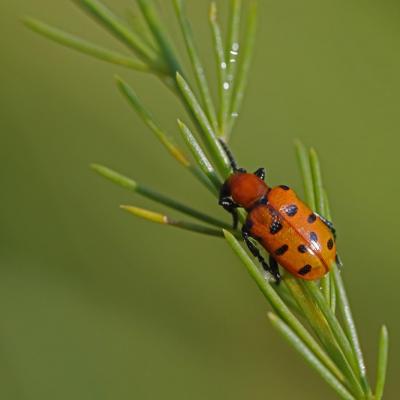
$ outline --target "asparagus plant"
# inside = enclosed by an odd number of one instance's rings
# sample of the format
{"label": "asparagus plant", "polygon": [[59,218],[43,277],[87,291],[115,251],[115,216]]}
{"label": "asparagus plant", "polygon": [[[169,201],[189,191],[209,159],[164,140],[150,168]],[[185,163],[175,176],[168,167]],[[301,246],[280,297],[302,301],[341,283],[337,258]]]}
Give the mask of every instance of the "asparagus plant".
{"label": "asparagus plant", "polygon": [[[218,96],[212,96],[210,86],[196,44],[190,21],[186,13],[184,0],[172,0],[178,24],[185,44],[195,82],[189,82],[163,21],[153,0],[137,0],[142,22],[134,25],[118,17],[106,6],[98,0],[74,0],[78,7],[85,11],[130,51],[124,54],[93,43],[32,18],[25,18],[24,22],[32,30],[58,43],[95,58],[139,72],[154,75],[181,101],[187,112],[186,116],[177,120],[177,133],[183,138],[187,148],[181,149],[160,125],[129,84],[122,77],[116,77],[116,85],[133,109],[173,158],[213,195],[217,197],[222,183],[231,172],[229,161],[219,140],[229,142],[243,101],[255,41],[257,12],[257,4],[254,0],[243,6],[242,0],[229,0],[229,15],[225,36],[221,27],[216,2],[210,4],[208,21],[213,38],[212,47],[215,60]],[[271,324],[306,361],[334,390],[340,398],[348,400],[361,399],[380,400],[383,394],[388,354],[388,333],[386,327],[382,327],[379,340],[377,375],[374,389],[370,386],[357,331],[340,271],[335,263],[330,271],[320,282],[300,280],[285,272],[281,284],[277,285],[269,280],[243,247],[240,232],[229,223],[198,210],[144,185],[105,166],[93,164],[92,169],[102,176],[125,189],[180,212],[184,217],[178,221],[158,212],[129,205],[120,206],[126,212],[153,222],[203,234],[224,238],[243,264],[269,303],[272,310],[267,314]],[[309,207],[326,218],[331,219],[327,193],[324,188],[318,155],[314,149],[308,149],[298,140],[295,147],[304,187],[305,200]],[[240,216],[243,222],[244,211]]]}

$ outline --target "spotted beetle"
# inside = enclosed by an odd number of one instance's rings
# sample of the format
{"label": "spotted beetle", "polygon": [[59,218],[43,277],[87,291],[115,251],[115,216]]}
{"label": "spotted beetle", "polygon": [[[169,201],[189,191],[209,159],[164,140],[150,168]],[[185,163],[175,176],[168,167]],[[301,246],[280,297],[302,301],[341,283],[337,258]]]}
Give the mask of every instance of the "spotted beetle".
{"label": "spotted beetle", "polygon": [[[314,280],[323,277],[329,270],[334,261],[340,262],[336,252],[336,234],[332,223],[314,212],[297,197],[294,191],[284,184],[271,189],[264,181],[265,177],[265,168],[260,168],[253,173],[248,173],[244,168],[238,168],[232,154],[226,144],[220,140],[230,161],[233,172],[222,185],[219,198],[219,204],[233,216],[233,224],[236,229],[238,221],[237,208],[244,208],[248,214],[242,228],[243,238],[250,251],[259,261],[264,269],[272,275],[277,283],[281,280],[278,263],[290,273],[305,280]],[[258,242],[269,254],[269,264],[265,261],[256,245],[252,242],[251,238]]]}

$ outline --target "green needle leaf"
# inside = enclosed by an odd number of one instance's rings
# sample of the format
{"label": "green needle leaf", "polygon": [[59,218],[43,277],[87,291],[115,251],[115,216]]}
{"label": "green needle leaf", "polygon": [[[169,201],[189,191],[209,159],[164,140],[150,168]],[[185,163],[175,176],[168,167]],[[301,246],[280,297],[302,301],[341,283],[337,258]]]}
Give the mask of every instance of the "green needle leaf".
{"label": "green needle leaf", "polygon": [[156,202],[187,215],[212,225],[230,230],[231,226],[228,224],[213,217],[196,210],[182,203],[143,185],[107,167],[97,164],[92,164],[91,167],[95,172],[122,187],[139,194]]}
{"label": "green needle leaf", "polygon": [[381,329],[379,341],[377,373],[375,396],[375,400],[381,400],[383,395],[384,388],[386,376],[388,357],[389,340],[387,328],[384,324]]}
{"label": "green needle leaf", "polygon": [[143,16],[147,23],[149,28],[153,35],[160,48],[163,55],[163,58],[166,62],[168,66],[169,71],[169,75],[174,79],[176,72],[180,72],[181,68],[177,59],[175,52],[171,46],[171,42],[161,21],[155,8],[152,0],[137,0],[139,6],[142,12]]}
{"label": "green needle leaf", "polygon": [[204,109],[205,109],[207,116],[215,132],[217,129],[217,118],[204,69],[199,56],[195,43],[191,26],[189,21],[184,11],[184,0],[174,0],[175,9],[181,28],[182,34],[184,38],[186,46],[195,76],[196,82],[199,89]]}
{"label": "green needle leaf", "polygon": [[[316,210],[319,215],[326,217],[325,192],[323,186],[322,179],[322,175],[319,161],[318,156],[315,150],[311,147],[309,154],[309,160],[312,176],[313,183],[314,195],[316,206]],[[330,274],[326,274],[321,280],[322,291],[324,295],[326,301],[330,306],[331,296],[331,290],[332,290],[335,291],[334,287],[331,289],[331,281]]]}
{"label": "green needle leaf", "polygon": [[187,126],[183,122],[178,119],[177,121],[182,135],[191,152],[197,163],[201,169],[208,178],[212,181],[215,186],[215,188],[219,190],[222,184],[209,160],[203,151],[200,145]]}
{"label": "green needle leaf", "polygon": [[230,107],[230,123],[226,133],[227,139],[229,139],[234,125],[239,114],[244,95],[245,89],[247,85],[255,41],[257,20],[257,2],[251,2],[250,8],[244,38],[245,38],[239,58],[239,65],[233,89],[232,99]]}
{"label": "green needle leaf", "polygon": [[240,49],[239,39],[240,27],[240,17],[242,4],[241,0],[231,0],[230,14],[227,41],[225,49],[226,71],[226,79],[223,83],[223,91],[221,100],[220,117],[220,126],[223,138],[227,141],[228,137],[228,128],[231,124],[231,119],[234,118],[230,115],[231,107],[231,102],[234,84],[235,80],[236,66]]}
{"label": "green needle leaf", "polygon": [[254,280],[263,294],[269,302],[275,311],[290,327],[294,331],[310,350],[325,366],[340,382],[345,382],[343,375],[321,347],[315,340],[312,335],[308,332],[274,290],[271,285],[261,273],[244,249],[231,233],[224,230],[225,237],[228,243],[237,256],[239,257],[247,269],[250,275]]}
{"label": "green needle leaf", "polygon": [[140,100],[132,88],[121,78],[117,76],[116,81],[117,85],[121,92],[126,98],[133,107],[137,113],[143,121],[156,136],[159,140],[166,148],[174,158],[184,166],[187,167],[191,164],[189,161],[181,150],[168,138],[166,134],[158,125],[150,113],[145,107]]}
{"label": "green needle leaf", "polygon": [[318,359],[288,325],[280,318],[276,315],[270,312],[268,316],[272,324],[285,338],[303,357],[320,375],[337,393],[342,399],[349,400],[356,400],[348,391],[324,365]]}
{"label": "green needle leaf", "polygon": [[154,66],[158,65],[159,58],[156,52],[150,47],[138,36],[133,32],[101,2],[97,0],[74,0],[76,4],[77,4],[91,15],[97,21],[107,28],[112,34],[126,45],[132,50],[142,59],[146,62],[150,62]]}
{"label": "green needle leaf", "polygon": [[313,187],[313,182],[312,173],[309,162],[309,158],[305,147],[300,141],[296,140],[295,145],[296,153],[302,177],[306,202],[311,209],[315,211],[315,199]]}
{"label": "green needle leaf", "polygon": [[[209,16],[209,20],[212,32],[215,53],[217,68],[218,89],[219,99],[222,105],[224,94],[224,84],[226,81],[226,77],[227,63],[225,57],[225,51],[220,27],[217,20],[217,7],[215,1],[210,4]],[[218,118],[219,124],[219,136],[223,135],[222,129],[223,125],[223,111],[220,107]]]}
{"label": "green needle leaf", "polygon": [[315,150],[312,147],[309,154],[311,171],[312,175],[314,192],[316,206],[315,208],[318,213],[326,218],[326,211],[324,194],[324,190],[322,182],[322,177],[320,165],[318,156]]}
{"label": "green needle leaf", "polygon": [[337,299],[340,310],[343,318],[345,331],[349,339],[353,349],[353,351],[357,361],[358,371],[364,386],[368,391],[369,387],[366,374],[366,369],[361,349],[355,324],[353,318],[350,306],[344,286],[343,282],[341,278],[340,273],[336,265],[330,270],[334,277],[336,289],[338,294]]}
{"label": "green needle leaf", "polygon": [[209,190],[216,195],[217,191],[212,181],[204,173],[199,167],[191,164],[181,149],[173,143],[155,121],[149,111],[144,106],[134,91],[125,81],[118,77],[116,77],[116,81],[119,88],[123,94],[140,117],[173,157],[182,165],[186,168]]}
{"label": "green needle leaf", "polygon": [[80,52],[98,59],[135,70],[146,72],[151,71],[148,65],[131,57],[106,49],[91,43],[76,36],[31,18],[25,18],[23,21],[25,25],[34,31],[58,43],[70,48],[80,51]]}
{"label": "green needle leaf", "polygon": [[207,235],[219,237],[223,237],[223,233],[221,229],[216,229],[185,221],[174,220],[167,216],[162,214],[145,209],[133,206],[127,205],[121,205],[120,208],[136,216],[158,224],[166,225],[171,226],[190,231]]}
{"label": "green needle leaf", "polygon": [[[330,304],[332,312],[335,314],[336,310],[336,306],[337,302],[336,297],[337,297],[335,283],[333,273],[329,273],[330,281],[331,281],[330,286],[331,286],[330,295]],[[326,211],[326,218],[330,221],[332,221],[332,216],[330,210],[329,200],[326,191],[324,191],[324,199]]]}
{"label": "green needle leaf", "polygon": [[345,375],[349,384],[345,384],[354,394],[361,398],[364,394],[361,386],[350,364],[346,358],[343,352],[340,348],[324,315],[318,306],[316,301],[313,297],[313,293],[308,292],[305,287],[306,283],[287,273],[284,278],[285,283],[305,315],[307,321],[322,344],[325,350],[336,365],[340,368],[341,372]]}
{"label": "green needle leaf", "polygon": [[335,316],[331,311],[330,307],[326,302],[321,292],[315,283],[316,282],[300,282],[303,287],[308,294],[315,300],[317,304],[327,321],[337,341],[350,364],[356,370],[356,363],[355,356],[349,341],[346,335],[338,321]]}
{"label": "green needle leaf", "polygon": [[230,173],[231,167],[225,151],[216,137],[208,120],[205,114],[189,86],[182,76],[178,73],[176,77],[179,88],[200,128],[200,132],[204,143],[223,177],[227,176]]}

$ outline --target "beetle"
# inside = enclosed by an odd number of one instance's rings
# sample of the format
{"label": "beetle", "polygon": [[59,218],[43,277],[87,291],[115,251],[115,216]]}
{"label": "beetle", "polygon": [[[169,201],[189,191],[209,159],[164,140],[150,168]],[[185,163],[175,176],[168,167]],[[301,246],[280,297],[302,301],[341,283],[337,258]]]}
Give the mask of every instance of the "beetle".
{"label": "beetle", "polygon": [[[233,216],[233,224],[236,229],[238,222],[237,208],[244,208],[248,214],[241,230],[243,238],[249,250],[259,261],[264,269],[272,275],[277,284],[281,278],[278,263],[286,270],[297,277],[307,280],[316,280],[324,276],[330,269],[333,262],[341,263],[336,251],[336,235],[333,223],[312,211],[304,202],[300,200],[292,189],[285,185],[270,188],[265,182],[265,168],[259,168],[253,173],[248,173],[244,168],[239,168],[231,152],[225,143],[221,140],[222,145],[230,161],[233,173],[226,179],[220,190],[219,204]],[[269,254],[269,263],[266,262],[252,239],[259,243]]]}

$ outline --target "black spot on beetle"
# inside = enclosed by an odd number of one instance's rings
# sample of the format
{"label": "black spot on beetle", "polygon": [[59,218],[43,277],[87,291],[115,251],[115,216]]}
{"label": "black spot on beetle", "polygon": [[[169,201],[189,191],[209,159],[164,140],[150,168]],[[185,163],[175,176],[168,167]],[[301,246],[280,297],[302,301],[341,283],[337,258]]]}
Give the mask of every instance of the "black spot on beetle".
{"label": "black spot on beetle", "polygon": [[298,246],[298,251],[301,253],[306,253],[307,251],[307,247],[303,244],[302,244]]}
{"label": "black spot on beetle", "polygon": [[308,224],[309,223],[312,223],[316,221],[317,217],[314,213],[313,213],[309,215],[307,219]]}
{"label": "black spot on beetle", "polygon": [[286,205],[285,210],[286,214],[291,217],[297,214],[298,208],[295,204],[292,204],[287,206]]}
{"label": "black spot on beetle", "polygon": [[288,249],[289,248],[287,244],[285,244],[283,245],[276,250],[275,250],[274,254],[279,256],[283,255]]}
{"label": "black spot on beetle", "polygon": [[280,188],[286,191],[290,190],[290,188],[288,186],[284,185],[280,185]]}
{"label": "black spot on beetle", "polygon": [[275,234],[279,232],[282,228],[283,227],[281,222],[277,219],[275,219],[270,226],[270,232],[271,234]]}
{"label": "black spot on beetle", "polygon": [[315,232],[311,232],[310,235],[310,240],[316,242],[318,242],[318,237],[316,233]]}
{"label": "black spot on beetle", "polygon": [[311,271],[312,268],[311,265],[307,264],[305,265],[301,268],[298,271],[299,274],[303,276],[307,274]]}
{"label": "black spot on beetle", "polygon": [[332,238],[330,238],[327,243],[327,246],[330,251],[333,247],[334,243],[334,242]]}

